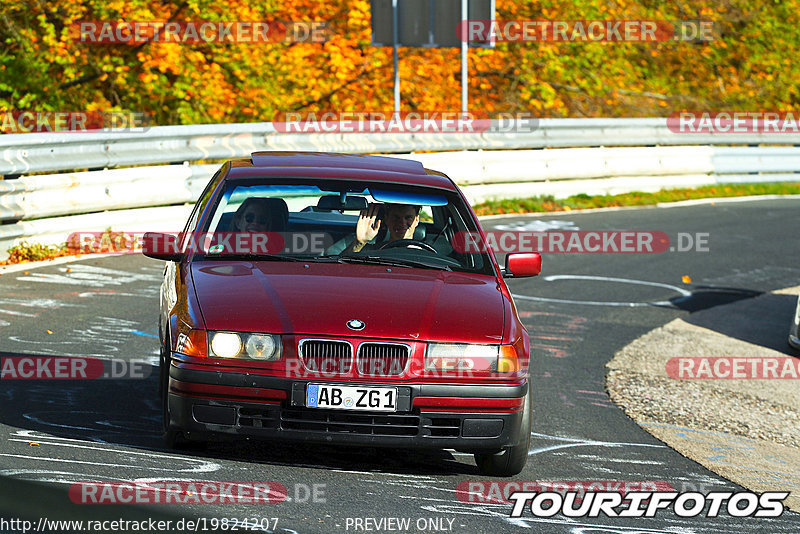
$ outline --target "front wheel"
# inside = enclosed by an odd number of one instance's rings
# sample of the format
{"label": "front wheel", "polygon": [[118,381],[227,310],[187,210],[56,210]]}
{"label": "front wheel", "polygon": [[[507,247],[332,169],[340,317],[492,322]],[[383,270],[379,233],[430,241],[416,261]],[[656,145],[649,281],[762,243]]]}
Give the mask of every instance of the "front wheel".
{"label": "front wheel", "polygon": [[169,405],[168,384],[164,384],[164,394],[162,398],[162,438],[167,447],[171,449],[203,449],[206,445],[205,441],[194,439],[188,439],[188,436],[183,432],[174,428],[170,424],[171,419]]}
{"label": "front wheel", "polygon": [[169,342],[167,338],[161,348],[161,353],[159,373],[159,393],[161,402],[162,438],[167,447],[171,449],[184,449],[189,447],[192,443],[186,437],[184,433],[171,427],[170,423],[171,419],[169,408],[169,369],[170,361]]}
{"label": "front wheel", "polygon": [[531,396],[530,390],[525,399],[520,430],[520,440],[517,444],[494,453],[474,453],[476,463],[481,474],[489,476],[513,476],[519,474],[525,467],[528,457],[532,427],[532,417]]}

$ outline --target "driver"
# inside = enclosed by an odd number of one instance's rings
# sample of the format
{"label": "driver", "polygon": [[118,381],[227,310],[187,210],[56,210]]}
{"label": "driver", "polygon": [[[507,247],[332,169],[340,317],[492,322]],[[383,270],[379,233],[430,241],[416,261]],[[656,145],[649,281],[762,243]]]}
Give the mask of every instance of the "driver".
{"label": "driver", "polygon": [[[419,222],[419,215],[421,206],[401,204],[383,204],[385,211],[384,219],[388,232],[388,238],[382,245],[388,242],[406,239],[413,239],[414,233]],[[356,236],[354,242],[345,250],[351,252],[359,252],[376,237],[380,229],[382,221],[378,216],[379,205],[373,204],[367,209],[360,212],[356,228]]]}
{"label": "driver", "polygon": [[250,197],[244,200],[235,213],[233,217],[233,227],[235,232],[266,232],[271,225],[269,204],[269,200],[265,198]]}

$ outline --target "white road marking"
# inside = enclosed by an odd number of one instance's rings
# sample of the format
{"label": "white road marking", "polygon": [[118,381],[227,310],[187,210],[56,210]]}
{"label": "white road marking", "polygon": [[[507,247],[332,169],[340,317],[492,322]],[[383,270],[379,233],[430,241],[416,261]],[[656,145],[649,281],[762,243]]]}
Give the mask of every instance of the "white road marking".
{"label": "white road marking", "polygon": [[[0,456],[4,456],[37,460],[83,464],[99,466],[124,467],[147,470],[198,473],[206,473],[218,471],[222,467],[218,464],[200,459],[161,454],[150,451],[142,452],[128,449],[120,450],[90,445],[80,445],[38,440],[39,445],[50,445],[106,452],[128,456],[143,456],[149,459],[156,458],[163,458],[174,462],[165,462],[166,467],[157,467],[111,463],[109,462],[73,460],[69,459],[42,457],[1,453]],[[191,463],[197,463],[196,467],[184,468],[175,467],[174,460],[179,460]],[[27,442],[27,440],[11,439],[8,441]]]}
{"label": "white road marking", "polygon": [[562,441],[566,441],[570,443],[534,448],[529,451],[529,456],[562,449],[577,447],[591,446],[608,447],[623,447],[627,446],[653,448],[669,448],[665,445],[624,442],[609,442],[579,438],[568,438],[532,432],[532,437]]}
{"label": "white road marking", "polygon": [[[571,280],[591,280],[609,282],[615,282],[666,288],[674,291],[678,293],[683,297],[690,297],[692,292],[677,286],[662,283],[629,279],[599,276],[579,275],[550,275],[542,278],[546,281]],[[623,302],[613,301],[591,301],[567,299],[561,299],[512,294],[514,299],[571,304],[578,304],[604,306],[621,307],[662,306],[673,306],[674,304],[668,301]]]}
{"label": "white road marking", "polygon": [[534,219],[529,219],[513,223],[501,224],[491,226],[490,230],[511,231],[546,231],[550,230],[571,231],[577,231],[581,229],[571,221]]}
{"label": "white road marking", "polygon": [[2,309],[0,309],[0,313],[1,313],[14,316],[26,317],[33,318],[38,317],[38,313],[31,314],[31,313],[20,312],[12,310]]}

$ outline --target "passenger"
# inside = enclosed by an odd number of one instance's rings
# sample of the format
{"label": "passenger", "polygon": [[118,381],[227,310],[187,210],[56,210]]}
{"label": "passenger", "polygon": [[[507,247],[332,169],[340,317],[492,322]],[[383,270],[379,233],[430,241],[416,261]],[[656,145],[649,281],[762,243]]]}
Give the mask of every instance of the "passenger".
{"label": "passenger", "polygon": [[368,209],[361,211],[357,222],[355,239],[344,252],[359,252],[373,240],[377,237],[382,222],[385,223],[388,235],[385,241],[371,246],[378,248],[388,242],[406,239],[413,239],[415,231],[419,222],[420,205],[388,204],[383,205],[384,211],[383,221],[378,215],[380,205],[372,204]]}
{"label": "passenger", "polygon": [[247,198],[239,207],[236,211],[233,218],[233,232],[266,232],[271,230],[270,225],[269,201],[265,198]]}

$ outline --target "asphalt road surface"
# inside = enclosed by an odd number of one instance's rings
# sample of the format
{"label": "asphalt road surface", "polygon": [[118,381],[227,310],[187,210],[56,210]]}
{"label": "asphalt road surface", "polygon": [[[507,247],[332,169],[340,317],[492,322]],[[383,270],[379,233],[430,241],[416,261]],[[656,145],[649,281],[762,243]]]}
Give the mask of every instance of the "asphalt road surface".
{"label": "asphalt road surface", "polygon": [[[277,504],[161,504],[143,512],[182,518],[216,518],[257,519],[262,529],[277,532],[380,532],[529,533],[722,533],[760,532],[793,533],[800,531],[800,516],[787,512],[778,519],[721,517],[682,518],[665,509],[652,518],[534,518],[528,510],[518,519],[509,519],[511,504],[486,502],[455,490],[462,481],[491,481],[478,474],[472,456],[448,451],[438,453],[283,445],[260,442],[220,443],[203,450],[169,451],[160,442],[156,371],[145,364],[146,379],[0,381],[0,483],[10,498],[4,498],[2,517],[9,519],[36,501],[22,481],[45,482],[61,491],[38,509],[40,517],[55,517],[70,504],[66,491],[72,483],[91,481],[271,481],[285,485],[289,498]],[[795,241],[800,232],[800,202],[794,198],[675,207],[491,219],[484,222],[488,230],[663,230],[677,246],[678,234],[707,234],[707,251],[669,251],[659,254],[546,254],[542,277],[509,281],[521,316],[530,332],[533,350],[534,428],[528,466],[514,481],[604,481],[608,483],[650,484],[682,490],[735,491],[736,486],[673,451],[638,427],[610,402],[604,391],[604,365],[621,347],[652,329],[701,309],[800,283],[800,252]],[[0,276],[0,356],[29,355],[91,356],[128,360],[145,358],[157,366],[157,299],[163,264],[140,256],[118,256],[50,266]],[[76,505],[68,510],[74,519],[87,518],[102,506]],[[409,519],[407,530],[403,523],[387,522],[387,518]],[[122,517],[142,510],[122,507]],[[20,532],[6,525],[0,531]],[[18,484],[18,502],[12,497]]]}

